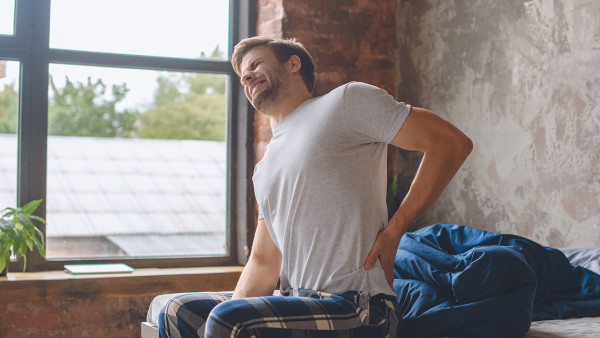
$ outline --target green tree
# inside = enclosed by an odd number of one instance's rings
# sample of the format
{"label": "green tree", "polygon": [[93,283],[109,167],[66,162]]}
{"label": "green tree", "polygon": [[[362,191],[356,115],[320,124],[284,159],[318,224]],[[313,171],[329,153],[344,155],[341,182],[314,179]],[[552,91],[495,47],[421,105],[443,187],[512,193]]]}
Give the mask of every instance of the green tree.
{"label": "green tree", "polygon": [[106,86],[100,78],[94,82],[89,76],[86,83],[74,83],[67,78],[64,88],[58,88],[51,77],[50,82],[52,93],[49,106],[49,134],[54,135],[60,135],[106,137],[131,137],[136,135],[135,123],[138,115],[137,111],[131,111],[125,110],[119,113],[116,109],[116,105],[123,100],[129,90],[125,84],[119,85],[112,85],[111,90],[112,98],[105,98]]}
{"label": "green tree", "polygon": [[204,59],[221,60],[225,60],[225,55],[223,51],[221,51],[219,45],[217,45],[209,57],[205,52],[201,52],[200,55],[200,59]]}
{"label": "green tree", "polygon": [[158,87],[155,93],[154,102],[150,109],[140,116],[141,125],[140,136],[144,138],[175,139],[196,139],[224,141],[226,136],[226,80],[224,76],[212,74],[196,74],[190,75],[184,75],[167,77],[162,76],[157,79]]}
{"label": "green tree", "polygon": [[0,133],[6,133],[13,134],[17,133],[18,125],[18,111],[19,97],[18,93],[14,88],[13,84],[5,84],[2,91],[0,91]]}

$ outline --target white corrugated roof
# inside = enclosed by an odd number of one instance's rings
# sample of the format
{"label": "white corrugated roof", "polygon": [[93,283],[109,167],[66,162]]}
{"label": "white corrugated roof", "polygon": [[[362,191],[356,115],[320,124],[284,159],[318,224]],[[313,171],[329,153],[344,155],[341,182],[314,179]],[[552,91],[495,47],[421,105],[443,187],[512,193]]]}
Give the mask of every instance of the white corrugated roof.
{"label": "white corrugated roof", "polygon": [[[212,141],[162,140],[48,136],[47,208],[47,237],[96,236],[158,234],[225,233],[226,210],[226,143]],[[14,206],[16,197],[17,135],[0,134],[0,206]]]}

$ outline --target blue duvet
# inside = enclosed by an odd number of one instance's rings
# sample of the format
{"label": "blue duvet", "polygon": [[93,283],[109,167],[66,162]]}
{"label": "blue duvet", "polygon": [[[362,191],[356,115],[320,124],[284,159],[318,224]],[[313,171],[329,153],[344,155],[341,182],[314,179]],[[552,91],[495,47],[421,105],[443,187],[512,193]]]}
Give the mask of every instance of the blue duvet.
{"label": "blue duvet", "polygon": [[396,255],[394,287],[401,310],[400,336],[421,337],[452,336],[475,337],[522,337],[528,330],[532,321],[573,317],[600,316],[600,276],[585,268],[572,266],[561,251],[543,246],[523,237],[488,232],[464,226],[437,224],[403,235]]}

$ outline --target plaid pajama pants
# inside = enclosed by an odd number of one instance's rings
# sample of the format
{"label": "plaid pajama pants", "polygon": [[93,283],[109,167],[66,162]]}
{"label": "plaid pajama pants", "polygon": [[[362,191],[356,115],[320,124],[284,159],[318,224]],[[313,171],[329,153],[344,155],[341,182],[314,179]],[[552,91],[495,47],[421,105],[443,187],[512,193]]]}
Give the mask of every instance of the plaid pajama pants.
{"label": "plaid pajama pants", "polygon": [[256,297],[231,300],[232,293],[203,292],[182,294],[171,298],[161,310],[158,319],[160,337],[278,337],[395,337],[398,323],[397,313],[399,313],[396,297],[385,295],[370,296],[367,292],[350,291],[340,294],[334,294],[302,289],[298,289],[279,296]]}

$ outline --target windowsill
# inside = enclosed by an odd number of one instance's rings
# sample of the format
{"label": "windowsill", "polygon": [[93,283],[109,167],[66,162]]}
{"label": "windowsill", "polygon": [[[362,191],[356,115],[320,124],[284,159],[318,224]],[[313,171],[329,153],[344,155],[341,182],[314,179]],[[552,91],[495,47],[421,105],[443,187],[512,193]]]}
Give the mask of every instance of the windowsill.
{"label": "windowsill", "polygon": [[220,274],[241,273],[243,266],[218,266],[216,267],[173,268],[152,268],[136,269],[130,273],[113,273],[91,274],[72,274],[62,271],[23,272],[9,272],[7,276],[0,278],[0,283],[14,281],[37,281],[83,279],[116,278],[139,277],[177,275],[209,275]]}
{"label": "windowsill", "polygon": [[75,275],[60,271],[34,272],[9,272],[7,277],[0,277],[0,299],[7,303],[29,302],[39,300],[49,301],[54,300],[67,300],[109,298],[124,297],[153,297],[160,294],[182,292],[233,290],[243,268],[243,266],[223,266],[217,267],[183,268],[155,269],[137,269],[130,273],[92,274],[82,275]]}

